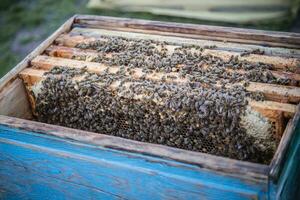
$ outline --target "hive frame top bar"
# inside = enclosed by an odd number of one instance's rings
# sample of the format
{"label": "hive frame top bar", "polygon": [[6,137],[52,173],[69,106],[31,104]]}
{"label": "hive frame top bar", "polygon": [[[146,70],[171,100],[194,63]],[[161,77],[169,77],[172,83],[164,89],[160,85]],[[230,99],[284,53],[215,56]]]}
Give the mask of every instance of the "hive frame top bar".
{"label": "hive frame top bar", "polygon": [[233,42],[247,44],[254,44],[269,47],[283,47],[300,49],[300,34],[296,33],[268,31],[228,27],[205,25],[183,23],[165,22],[136,19],[135,19],[88,15],[76,15],[74,21],[74,25],[93,28],[102,28],[106,27],[112,29],[125,30],[132,31],[140,29],[146,32],[152,31],[154,33],[161,32],[166,32],[170,35],[177,35],[180,37],[184,36],[194,38],[226,42]]}
{"label": "hive frame top bar", "polygon": [[[151,21],[110,17],[75,15],[67,21],[54,33],[40,45],[11,71],[0,80],[0,92],[8,83],[17,78],[18,73],[29,65],[30,61],[35,57],[40,54],[62,33],[69,32],[72,27],[80,26],[83,27],[109,29],[109,30],[116,29],[122,31],[130,31],[134,32],[139,30],[149,34],[165,35],[210,40],[227,41],[253,45],[254,48],[259,47],[266,48],[262,46],[255,46],[261,44],[273,47],[283,47],[300,49],[300,34],[251,30],[210,26]],[[159,145],[137,142],[105,135],[71,129],[58,126],[3,116],[0,116],[0,123],[9,126],[17,128],[21,128],[55,136],[72,139],[84,142],[93,143],[97,145],[129,151],[133,151],[144,154],[148,154],[189,163],[195,164],[203,168],[214,170],[231,175],[243,175],[246,179],[257,180],[266,180],[270,172],[274,172],[278,172],[284,155],[277,153],[270,166],[229,159],[201,153],[188,151]],[[290,128],[289,134],[284,134],[285,138],[280,147],[280,150],[286,150],[293,128]],[[290,50],[300,57],[300,50]],[[299,108],[296,115],[299,116]],[[285,52],[283,54],[287,54],[291,52]],[[280,50],[285,51],[281,48],[277,48]],[[225,37],[221,40],[222,35]],[[295,124],[295,117],[293,122]]]}

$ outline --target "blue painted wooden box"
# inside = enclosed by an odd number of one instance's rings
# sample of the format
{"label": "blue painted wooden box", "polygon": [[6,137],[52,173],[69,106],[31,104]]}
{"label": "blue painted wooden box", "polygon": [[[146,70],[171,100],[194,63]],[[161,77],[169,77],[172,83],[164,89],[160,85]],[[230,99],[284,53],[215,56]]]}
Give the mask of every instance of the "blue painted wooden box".
{"label": "blue painted wooden box", "polygon": [[[300,96],[299,88],[292,88],[292,92],[286,95],[287,101],[277,105],[276,112],[271,112],[274,108],[269,105],[265,105],[269,115],[275,115],[276,119],[289,119],[287,125],[282,125],[284,129],[281,141],[270,165],[264,165],[236,160],[154,144],[144,143],[116,137],[57,126],[33,121],[31,108],[33,101],[26,91],[29,83],[38,79],[39,73],[28,75],[28,67],[33,60],[45,51],[52,51],[50,45],[59,38],[68,37],[67,32],[78,27],[84,29],[93,28],[106,32],[112,30],[130,34],[155,35],[164,38],[171,37],[181,42],[189,40],[199,41],[206,45],[217,45],[230,51],[239,53],[244,50],[259,49],[265,51],[266,55],[277,57],[274,62],[284,62],[299,67],[300,49],[300,34],[282,33],[185,24],[168,23],[106,17],[88,16],[75,16],[70,19],[30,54],[0,81],[0,199],[7,199],[295,199],[299,198],[300,158],[300,109],[297,105]],[[60,54],[68,56],[70,52],[64,51]],[[282,94],[280,90],[272,95]],[[75,37],[80,40],[80,35]]]}

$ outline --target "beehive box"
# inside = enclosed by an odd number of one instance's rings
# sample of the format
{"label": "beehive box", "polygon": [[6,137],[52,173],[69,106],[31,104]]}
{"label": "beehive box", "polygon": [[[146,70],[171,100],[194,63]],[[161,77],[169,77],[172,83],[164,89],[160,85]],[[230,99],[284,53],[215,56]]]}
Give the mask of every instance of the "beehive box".
{"label": "beehive box", "polygon": [[[6,197],[11,195],[43,198],[47,195],[57,195],[73,198],[80,194],[95,197],[141,199],[173,198],[186,199],[203,198],[218,199],[222,193],[224,199],[272,199],[278,197],[292,197],[293,189],[290,185],[296,180],[299,161],[295,159],[299,143],[299,105],[300,95],[299,80],[300,36],[296,34],[185,24],[91,16],[75,16],[69,20],[1,80],[0,106],[1,141],[1,190]],[[44,193],[37,185],[48,189],[50,193]],[[23,177],[24,169],[28,169],[28,176]],[[25,189],[18,188],[25,185]]]}

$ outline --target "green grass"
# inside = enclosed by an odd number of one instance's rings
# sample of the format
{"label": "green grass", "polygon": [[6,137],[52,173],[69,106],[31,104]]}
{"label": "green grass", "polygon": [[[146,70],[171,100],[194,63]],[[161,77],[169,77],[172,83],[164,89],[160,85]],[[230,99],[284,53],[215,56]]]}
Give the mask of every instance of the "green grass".
{"label": "green grass", "polygon": [[[58,1],[46,0],[35,1],[31,0],[19,1],[9,1],[11,2],[4,1],[5,9],[3,5],[0,8],[0,27],[1,25],[0,38],[0,77],[2,76],[21,60],[26,55],[20,55],[12,51],[12,43],[17,42],[20,46],[29,44],[35,41],[43,40],[54,31],[68,18],[77,13],[90,13],[85,7],[86,1],[81,1],[82,3],[78,4],[79,1],[73,0],[62,0]],[[16,41],[16,34],[21,31],[34,32],[38,27],[39,31],[38,35],[27,35],[20,37],[19,41]]]}
{"label": "green grass", "polygon": [[26,36],[21,38],[19,42],[21,42],[19,43],[24,45],[36,40],[36,36],[32,35],[28,36]]}
{"label": "green grass", "polygon": [[[75,14],[92,14],[112,16],[117,16],[148,19],[166,21],[173,21],[187,23],[197,23],[219,25],[221,23],[212,22],[208,22],[197,20],[174,17],[170,17],[154,15],[147,13],[129,13],[117,11],[105,10],[90,10],[86,8],[87,0],[61,0],[57,1],[49,0],[2,0],[0,6],[0,26],[1,30],[0,33],[0,77],[6,73],[22,59],[28,52],[22,54],[14,52],[12,49],[12,44],[17,44],[17,47],[22,47],[26,45],[30,45],[32,42],[41,41],[43,40],[60,26],[68,18]],[[261,29],[278,30],[285,30],[290,26],[290,21],[283,19],[284,20],[279,20],[274,23],[265,22],[258,24],[250,24],[238,25],[241,27],[256,27]],[[226,24],[222,23],[221,25],[235,26],[232,24]],[[30,34],[22,36],[22,31]],[[19,32],[19,35],[21,31],[21,37],[16,37]]]}

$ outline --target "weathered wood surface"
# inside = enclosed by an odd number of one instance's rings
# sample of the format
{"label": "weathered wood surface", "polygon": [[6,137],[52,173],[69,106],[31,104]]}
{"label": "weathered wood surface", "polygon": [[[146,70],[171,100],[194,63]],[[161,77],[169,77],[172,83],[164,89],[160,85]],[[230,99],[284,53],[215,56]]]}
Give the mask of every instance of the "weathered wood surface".
{"label": "weathered wood surface", "polygon": [[300,107],[299,105],[298,112],[291,124],[287,128],[287,133],[286,138],[284,138],[281,146],[274,158],[274,165],[271,165],[272,169],[271,170],[271,180],[273,180],[273,184],[275,185],[276,195],[274,199],[290,200],[299,199],[300,195],[299,187],[300,171],[300,111]]}
{"label": "weathered wood surface", "polygon": [[277,181],[280,175],[280,169],[281,171],[283,166],[286,159],[287,151],[292,139],[293,135],[299,135],[300,133],[300,128],[296,129],[297,125],[298,127],[300,123],[300,103],[297,107],[297,110],[295,115],[292,120],[290,120],[286,127],[280,142],[279,146],[278,146],[270,165],[270,177],[272,180]]}
{"label": "weathered wood surface", "polygon": [[283,48],[277,47],[267,47],[255,45],[236,43],[225,41],[217,41],[201,39],[190,38],[186,35],[178,36],[172,36],[167,33],[149,34],[140,32],[126,31],[121,31],[102,28],[91,28],[85,27],[81,28],[81,27],[74,26],[70,32],[70,36],[81,36],[98,37],[102,35],[107,36],[118,36],[139,39],[152,39],[160,41],[173,42],[180,44],[196,44],[202,46],[217,46],[217,49],[222,50],[234,52],[240,52],[257,50],[258,49],[265,52],[265,55],[272,56],[278,56],[288,58],[300,58],[300,50],[296,49]]}
{"label": "weathered wood surface", "polygon": [[[1,126],[1,130],[5,129],[5,134],[0,130],[0,137],[14,137],[0,139],[1,147],[5,147],[5,154],[0,151],[1,158],[5,157],[4,165],[0,164],[4,173],[12,179],[3,179],[0,186],[5,188],[8,195],[15,191],[22,191],[21,187],[15,183],[19,182],[42,183],[38,189],[34,188],[33,184],[27,184],[27,189],[33,191],[31,195],[40,194],[41,188],[54,189],[60,188],[57,194],[65,193],[76,199],[76,191],[85,192],[94,195],[99,195],[105,198],[116,197],[132,197],[131,193],[122,189],[118,192],[102,190],[105,185],[97,185],[102,179],[97,180],[94,185],[86,182],[94,178],[94,174],[86,174],[85,168],[77,168],[81,164],[89,163],[88,169],[100,169],[107,164],[103,159],[95,164],[94,159],[99,159],[102,155],[93,156],[88,150],[84,150],[87,154],[83,156],[73,152],[77,144],[82,149],[84,145],[76,143],[70,143],[69,139],[98,146],[101,151],[105,148],[114,149],[107,152],[117,151],[121,154],[133,154],[138,157],[146,154],[157,157],[165,162],[179,163],[180,166],[187,165],[195,167],[197,172],[202,171],[208,172],[212,171],[213,176],[220,176],[225,182],[218,182],[215,186],[212,180],[202,181],[212,176],[205,173],[205,178],[201,179],[193,175],[189,177],[189,169],[184,168],[183,173],[178,180],[171,170],[165,180],[156,177],[158,160],[151,160],[154,170],[145,170],[136,166],[131,174],[135,177],[146,177],[149,184],[158,180],[168,184],[177,183],[187,184],[186,190],[188,194],[179,188],[176,197],[196,198],[200,194],[219,199],[221,194],[226,198],[229,191],[238,195],[228,199],[241,198],[246,193],[248,198],[263,198],[267,190],[266,182],[269,171],[269,166],[240,161],[153,144],[144,143],[106,135],[98,134],[4,116],[0,116],[0,124],[11,127],[7,128]],[[55,33],[26,58],[14,69],[10,73],[0,80],[0,90],[5,93],[7,88],[13,90],[14,84],[10,85],[19,72],[29,86],[41,80],[45,71],[50,69],[53,65],[38,64],[44,56],[38,56],[43,52],[49,55],[63,58],[50,58],[60,60],[71,57],[70,50],[74,53],[72,48],[53,46],[48,48],[54,40],[56,45],[67,45],[63,43],[70,42],[69,47],[74,47],[78,41],[85,41],[87,37],[96,38],[102,33],[108,35],[125,35],[138,38],[149,38],[154,37],[161,40],[177,41],[184,43],[203,42],[208,45],[217,45],[218,49],[206,50],[208,54],[213,54],[225,59],[232,55],[238,55],[245,50],[253,50],[258,48],[265,51],[265,55],[250,54],[249,56],[238,58],[250,61],[258,61],[273,64],[279,72],[288,68],[296,71],[296,79],[299,74],[299,65],[300,51],[296,49],[277,48],[282,46],[298,48],[299,44],[299,35],[258,31],[249,31],[216,27],[218,32],[211,31],[213,27],[157,22],[99,17],[76,16],[73,27],[82,26],[101,28],[102,30],[75,28],[68,34],[74,18],[70,19]],[[265,114],[282,120],[283,116],[289,118],[294,115],[296,106],[284,102],[298,103],[300,94],[296,87],[279,86],[280,88],[274,87],[268,98],[273,98],[281,102],[250,102],[257,110],[263,109]],[[270,181],[276,177],[284,164],[289,135],[293,134],[289,125],[271,164]],[[126,157],[126,168],[117,168],[124,165],[123,161],[107,168],[103,172],[112,169],[118,169],[119,173],[126,173],[128,166],[132,166],[133,159]],[[67,150],[56,146],[48,146],[50,135],[65,139],[54,139],[58,145],[74,145]],[[268,84],[255,85],[251,87],[253,91],[260,90],[270,91]],[[31,176],[14,176],[17,172],[25,175],[24,166],[33,171]],[[31,156],[35,159],[34,155],[41,155],[38,160],[33,160],[35,165],[43,167],[37,169],[27,158]],[[226,182],[227,178],[240,181],[237,185]],[[193,186],[195,182],[201,182],[202,186],[194,190]],[[42,69],[26,68],[29,63]],[[49,151],[51,155],[51,162],[46,164],[41,161],[49,159]],[[37,136],[27,131],[39,132],[45,136]],[[66,170],[65,166],[73,166],[72,162],[77,169],[73,172],[71,167]],[[70,40],[60,42],[60,39],[67,36]],[[59,179],[57,174],[62,174],[67,179]],[[35,169],[40,170],[44,169],[43,174],[36,173]],[[142,174],[136,174],[135,169],[143,170]],[[250,190],[243,187],[248,184],[252,185]],[[46,145],[39,143],[32,143],[43,140]],[[51,174],[51,180],[46,178],[47,174]],[[97,54],[93,51],[81,51],[89,53]],[[153,173],[154,177],[147,177],[149,173]],[[90,66],[97,65],[98,71],[99,63],[94,63]],[[17,160],[7,160],[8,156]],[[218,40],[220,41],[208,41],[204,39]],[[30,139],[23,139],[27,134]],[[28,131],[14,130],[20,128]],[[84,180],[78,184],[80,177]],[[162,192],[164,187],[159,188]],[[266,47],[260,45],[274,46]],[[240,42],[246,44],[236,44]],[[71,62],[81,62],[75,60]],[[73,159],[70,163],[68,159]]]}
{"label": "weathered wood surface", "polygon": [[[93,72],[98,73],[105,70],[105,69],[109,68],[112,73],[117,72],[119,68],[118,66],[106,66],[108,65],[93,62],[83,61],[78,61],[73,58],[79,58],[85,56],[86,60],[91,60],[98,55],[90,50],[82,50],[75,48],[71,48],[56,46],[52,46],[46,50],[46,54],[57,57],[68,58],[68,59],[63,59],[40,56],[36,58],[32,61],[32,65],[39,68],[44,69],[49,69],[53,66],[62,66],[79,67],[87,66],[90,71]],[[267,99],[270,100],[282,102],[290,102],[295,103],[300,102],[300,88],[298,87],[259,83],[251,82],[247,89],[248,91],[253,92],[260,92],[264,93]],[[161,73],[152,73],[151,75],[147,75],[148,78],[154,80],[160,80],[163,75],[169,75]],[[168,74],[179,78],[177,79],[169,81],[181,83],[187,80],[180,78],[178,73],[171,72],[172,73]],[[134,76],[141,77],[143,73],[140,68],[136,68],[132,70],[135,71]],[[300,74],[289,73],[289,78],[296,78],[293,80],[300,81]],[[287,73],[286,74],[279,72],[273,71],[274,75],[282,78],[286,77]],[[74,60],[69,60],[72,58]]]}
{"label": "weathered wood surface", "polygon": [[[64,46],[52,46],[46,49],[45,53],[50,56],[38,56],[31,61],[32,67],[44,70],[49,70],[55,66],[62,66],[80,68],[87,67],[88,70],[92,72],[99,73],[107,69],[112,73],[116,73],[120,68],[117,66],[109,66],[99,63],[86,61],[97,57],[98,53],[92,50],[84,50],[76,48],[69,48],[75,46],[79,43],[93,41],[97,40],[88,36],[84,40],[82,35],[71,36],[75,33],[71,33],[71,35],[64,34],[56,39],[55,43],[59,45],[66,45]],[[253,92],[263,92],[267,100],[277,101],[282,103],[270,102],[272,101],[260,102],[250,101],[249,105],[254,109],[272,121],[275,122],[276,138],[280,138],[283,132],[284,126],[283,121],[283,117],[291,118],[295,111],[295,105],[287,104],[283,102],[289,102],[296,103],[300,101],[300,88],[289,86],[283,86],[270,84],[256,83],[252,82],[247,88],[248,91]],[[41,72],[39,72],[34,69],[27,69],[19,74],[23,78],[24,82],[30,85],[34,85],[44,77]],[[157,73],[155,72],[149,75],[146,75],[146,78],[151,80],[158,81],[165,75],[170,75],[178,77],[176,80],[171,79],[166,81],[182,83],[186,82],[185,78],[180,78],[179,74],[175,72],[167,73]],[[300,75],[295,73],[289,73],[278,71],[273,71],[274,76],[281,78],[288,77],[293,79],[297,82],[300,77]],[[225,53],[231,53],[227,51],[211,50],[208,49],[203,51],[205,53],[220,57],[225,60],[230,56]],[[296,69],[295,61],[296,62],[300,61],[296,59],[291,62],[286,58],[285,65],[279,62],[278,69],[288,68],[288,64],[292,64],[291,68]],[[132,76],[137,79],[141,78],[144,74],[140,68],[130,69],[136,72]],[[173,45],[168,45],[167,48],[172,52],[177,47]],[[34,98],[29,98],[34,100],[30,101],[33,109],[35,106]],[[82,57],[84,57],[84,60],[75,60]],[[117,87],[118,83],[114,83],[113,86]],[[92,30],[86,33],[94,33]],[[271,61],[271,57],[265,59]],[[257,58],[262,55],[256,55]],[[276,61],[271,64],[277,64]],[[107,54],[108,57],[112,55]]]}
{"label": "weathered wood surface", "polygon": [[[261,92],[265,94],[268,100],[272,100],[282,102],[300,102],[300,88],[292,86],[286,86],[271,84],[267,84],[251,82],[247,89],[252,92]],[[48,70],[56,66],[63,66],[76,68],[80,68],[87,67],[88,70],[95,73],[99,73],[109,68],[103,64],[99,63],[69,59],[62,58],[56,57],[42,56],[38,56],[31,61],[31,65],[35,68],[46,70]],[[159,80],[164,75],[159,73],[153,73],[155,74],[147,76],[147,77],[153,80]],[[137,78],[142,77],[143,73],[141,69],[136,68],[136,73],[133,74]],[[116,73],[119,69],[119,67],[109,67],[110,73]],[[171,73],[172,75],[176,75],[176,73]],[[182,81],[182,79],[178,79],[178,81]],[[19,74],[24,74],[23,72]],[[175,79],[171,81],[176,81]]]}
{"label": "weathered wood surface", "polygon": [[[107,68],[107,66],[98,63],[66,59],[61,58],[73,58],[77,56],[87,56],[89,59],[97,56],[97,52],[92,50],[81,50],[73,47],[82,42],[94,41],[100,38],[102,34],[107,35],[116,35],[123,36],[123,34],[134,38],[136,36],[148,39],[167,40],[176,44],[177,38],[173,37],[165,37],[162,39],[158,35],[154,35],[137,33],[129,33],[117,31],[112,31],[100,29],[76,28],[73,28],[69,34],[62,34],[55,40],[55,44],[65,46],[52,46],[46,49],[45,53],[51,56],[59,57],[63,57],[59,58],[39,56],[32,60],[31,65],[35,68],[43,69],[40,71],[33,69],[24,70],[20,75],[24,78],[25,82],[32,85],[43,78],[44,70],[48,70],[57,65],[58,66],[80,67],[88,66],[88,70],[98,73]],[[287,104],[283,102],[289,102],[296,103],[300,101],[300,93],[299,88],[290,86],[281,86],[269,84],[251,83],[247,91],[258,91],[262,92],[266,95],[267,99],[280,102],[280,103],[268,101],[262,103],[260,102],[250,102],[250,105],[265,116],[276,122],[276,130],[281,130],[277,137],[280,137],[283,130],[283,124],[277,122],[283,122],[283,117],[291,118],[295,112],[295,105]],[[255,62],[263,62],[273,64],[278,71],[273,71],[274,75],[280,77],[288,77],[298,81],[299,77],[298,71],[299,59],[293,58],[287,58],[271,55],[259,55],[251,54],[245,57],[240,56],[239,59]],[[232,55],[235,56],[241,54],[233,51],[223,50],[218,49],[214,50],[207,49],[209,50],[204,50],[204,53],[210,54],[221,58],[225,60],[230,58]],[[280,70],[286,70],[286,68],[297,72],[295,73],[287,73]],[[114,72],[118,72],[118,67],[110,67],[110,71]],[[157,74],[148,78],[154,79],[161,76]],[[199,40],[185,39],[186,40],[191,40],[187,42],[199,42]],[[169,45],[169,49],[174,49],[176,46]],[[141,75],[141,72],[137,70],[136,75]]]}
{"label": "weathered wood surface", "polygon": [[[264,48],[265,55],[250,54],[246,56],[241,56],[241,52],[229,48],[230,44],[217,43],[214,41],[180,38],[180,39],[174,37],[151,34],[137,33],[120,31],[88,28],[78,28],[74,27],[68,34],[63,34],[55,40],[55,44],[47,49],[45,53],[50,56],[74,59],[83,59],[86,61],[91,61],[98,56],[98,52],[90,49],[86,50],[75,48],[77,44],[92,42],[100,39],[103,40],[102,36],[118,36],[136,39],[146,39],[160,41],[166,41],[170,43],[170,45],[165,45],[169,52],[173,52],[177,45],[188,44],[196,44],[201,46],[218,45],[215,49],[206,49],[202,52],[225,60],[229,60],[231,56],[238,56],[239,60],[245,60],[251,62],[261,62],[271,64],[274,66],[273,75],[279,78],[291,78],[295,84],[300,80],[299,69],[299,64],[300,60],[296,58],[289,58],[274,54],[272,48]],[[263,103],[254,101],[249,103],[256,110],[275,123],[276,131],[276,138],[280,139],[284,129],[284,118],[291,118],[295,112],[296,106],[289,104],[279,104],[275,102],[267,101]],[[250,86],[246,89],[253,92],[263,92],[268,100],[284,103],[288,102],[295,103],[299,102],[300,89],[296,87],[291,87],[268,84],[256,83],[250,83]],[[91,62],[84,62],[88,69],[97,73],[107,68],[107,66],[102,64],[97,66]],[[33,61],[33,66],[44,69],[48,69],[52,66],[47,66],[39,62]],[[147,78],[153,80],[159,80],[161,74],[153,74]],[[110,67],[110,71],[113,72],[119,71],[117,66],[115,67]],[[142,75],[140,71],[136,70],[135,76],[138,75]],[[184,79],[177,79],[172,81],[184,82]],[[277,48],[276,51],[280,52],[287,50]],[[295,72],[295,73],[284,72],[281,70],[287,70]],[[64,65],[73,65],[69,63],[64,63]],[[106,56],[111,57],[110,52]],[[76,65],[77,63],[72,63]]]}
{"label": "weathered wood surface", "polygon": [[[256,110],[261,113],[266,117],[273,119],[277,118],[278,111],[283,113],[285,117],[290,118],[294,115],[296,110],[296,106],[292,104],[269,101],[260,102],[251,100],[249,103],[249,105]],[[19,75],[23,80],[25,84],[29,86],[29,90],[30,92],[30,87],[35,85],[41,81],[47,76],[43,74],[49,70],[45,70],[30,68],[27,69],[23,70]],[[264,84],[255,84],[255,87],[254,85],[250,87],[250,89],[248,90],[259,91],[256,89],[261,89],[262,91],[265,89]],[[57,62],[50,62],[51,66],[56,66]],[[76,65],[68,65],[66,64],[61,66],[63,66],[69,67],[67,66],[72,66],[74,67]],[[114,83],[111,87],[115,87],[119,83]],[[276,88],[274,85],[274,91],[276,92]],[[81,66],[85,66],[87,65],[83,65]],[[99,70],[99,68],[96,69]]]}
{"label": "weathered wood surface", "polygon": [[119,30],[123,30],[135,32],[154,33],[166,33],[170,35],[177,35],[182,36],[182,34],[187,37],[211,40],[235,42],[249,44],[255,44],[265,46],[271,46],[295,48],[300,49],[300,34],[294,33],[277,32],[257,30],[236,28],[228,27],[210,26],[206,25],[184,24],[179,23],[165,22],[142,20],[133,19],[98,16],[80,15],[75,18],[75,25],[77,24],[82,26],[94,28],[105,28]]}
{"label": "weathered wood surface", "polygon": [[294,115],[296,111],[296,105],[284,103],[282,103],[271,101],[262,101],[264,102],[257,101],[251,100],[253,101],[249,101],[249,105],[255,110],[259,112],[264,116],[270,119],[276,120],[278,118],[278,114],[282,114],[284,118],[292,118]]}
{"label": "weathered wood surface", "polygon": [[65,33],[69,31],[73,23],[74,19],[75,16],[69,19],[63,24],[51,35],[44,41],[38,46],[28,55],[17,65],[10,71],[4,76],[0,79],[0,91],[3,89],[5,89],[5,86],[11,82],[16,78],[17,78],[18,73],[28,66],[29,62],[35,57],[38,55],[40,55],[47,47],[53,43],[53,42],[60,34]]}
{"label": "weathered wood surface", "polygon": [[197,199],[201,198],[212,199],[235,199],[263,199],[267,197],[267,181],[246,181],[242,175],[239,179],[224,174],[220,174],[206,170],[198,166],[140,154],[100,147],[35,133],[0,125],[0,181],[1,195],[6,198],[13,198],[43,199],[54,198],[79,199],[83,198],[99,199]]}
{"label": "weathered wood surface", "polygon": [[[300,74],[295,71],[299,71],[298,66],[300,60],[296,59],[286,59],[279,57],[274,57],[275,59],[273,61],[273,57],[268,57],[260,55],[255,55],[253,54],[248,57],[239,57],[239,60],[246,60],[252,62],[258,63],[259,62],[263,62],[269,64],[274,64],[274,69],[277,69],[279,71],[270,70],[274,77],[279,78],[285,78],[290,79],[294,82],[300,81]],[[57,43],[62,44],[66,44],[66,46],[70,46],[72,47],[58,46],[54,46],[56,45],[51,46],[45,50],[45,53],[50,56],[60,57],[67,58],[82,58],[86,57],[89,60],[99,57],[99,53],[94,50],[87,49],[71,48],[78,44],[83,43],[87,43],[85,39],[82,43],[77,39],[73,39],[77,41],[74,45],[65,40],[63,43],[59,42]],[[214,50],[208,49],[203,50],[203,55],[208,55],[221,58],[223,60],[228,62],[231,56],[236,56],[240,54],[224,51]],[[172,46],[165,46],[170,51],[167,53],[172,53],[176,47]],[[108,58],[112,56],[111,52],[104,55]],[[239,69],[241,70],[235,70],[241,73],[246,73],[245,70]],[[287,72],[281,70],[289,70],[294,71],[297,73]],[[208,64],[206,67],[210,67]],[[228,68],[227,71],[231,71]],[[93,40],[88,40],[89,42]],[[56,41],[62,41],[58,40]]]}
{"label": "weathered wood surface", "polygon": [[62,138],[74,140],[103,147],[115,149],[147,155],[151,155],[170,160],[175,160],[181,162],[192,164],[204,169],[214,170],[217,173],[224,173],[236,177],[252,180],[266,180],[268,172],[268,166],[244,161],[240,161],[227,158],[220,157],[198,152],[194,152],[170,147],[162,145],[146,143],[141,142],[107,135],[94,133],[80,130],[74,129],[53,125],[27,120],[19,119],[0,115],[0,124],[15,128],[20,128],[29,131],[37,132],[42,134],[56,136]]}
{"label": "weathered wood surface", "polygon": [[[288,118],[292,118],[295,113],[296,105],[286,103],[282,103],[273,101],[259,101],[249,100],[249,104],[250,108],[258,112],[263,116],[270,120],[275,125],[274,134],[277,139],[280,139],[284,129],[283,117]],[[35,101],[35,96],[32,95],[33,88],[40,84],[42,80],[47,76],[43,74],[48,70],[44,70],[32,68],[28,68],[23,70],[19,75],[23,80],[27,88],[28,94],[33,111],[32,111],[35,116],[38,116],[35,112],[35,108],[36,104]],[[251,83],[248,90],[251,91],[251,90],[256,91],[258,87],[262,90],[267,88],[265,84],[259,84],[253,83],[253,86]],[[111,89],[116,89],[120,83],[120,81],[114,81],[110,86]],[[128,82],[125,84],[128,88],[130,84],[134,84],[134,82]],[[110,68],[110,71],[118,71],[118,68]],[[132,97],[138,100],[142,97],[140,96]],[[276,98],[280,101],[282,101],[282,98]],[[274,91],[278,90],[274,86]],[[274,99],[274,94],[271,99],[275,100]],[[99,67],[94,69],[99,70]],[[63,66],[68,66],[67,64]],[[272,93],[268,93],[270,94],[266,96],[268,96]],[[282,92],[281,90],[278,91]],[[76,77],[79,78],[81,77]]]}
{"label": "weathered wood surface", "polygon": [[32,115],[30,105],[27,98],[27,93],[24,86],[23,81],[20,79],[16,79],[13,81],[7,86],[2,90],[0,92],[0,114],[15,117],[19,117],[21,118],[28,119],[32,118]]}
{"label": "weathered wood surface", "polygon": [[[216,46],[214,50],[206,49],[207,53],[224,58],[228,57],[232,55],[239,55],[246,51],[250,52],[253,50],[259,49],[264,52],[264,55],[251,54],[247,56],[241,57],[239,59],[243,60],[273,64],[278,68],[295,67],[299,66],[300,61],[299,58],[292,58],[294,57],[293,53],[297,53],[298,51],[300,57],[300,50],[292,50],[284,48],[276,48],[253,46],[248,47],[242,44],[229,43],[217,42],[209,40],[204,40],[174,37],[151,34],[135,33],[131,32],[117,31],[101,29],[81,28],[74,28],[67,34],[63,34],[58,37],[55,41],[55,43],[66,46],[73,47],[79,43],[83,42],[87,42],[94,41],[101,38],[101,36],[110,36],[123,37],[135,39],[145,39],[159,41],[165,41],[173,44],[182,45],[188,44],[193,45],[198,45],[202,47],[212,46]],[[175,45],[169,45],[171,47]]]}
{"label": "weathered wood surface", "polygon": [[[276,138],[279,140],[284,130],[283,117],[288,118],[292,118],[296,110],[296,105],[271,101],[262,101],[264,102],[259,101],[249,100],[249,104],[250,108],[260,113],[265,117],[269,119],[270,121],[275,123],[275,129],[274,133]],[[27,87],[28,94],[30,101],[33,114],[36,116],[35,109],[35,97],[32,93],[34,87],[41,83],[42,80],[47,77],[43,74],[48,71],[46,70],[37,69],[31,68],[27,68],[18,75],[23,79],[24,83]],[[116,81],[111,84],[111,89],[117,88],[120,82]],[[134,84],[134,82],[127,82],[125,85],[129,88],[129,84]],[[255,87],[264,88],[264,84],[261,84],[261,87],[259,84]],[[134,98],[137,100],[141,98],[141,96],[135,96]],[[80,79],[80,76],[75,79]]]}

